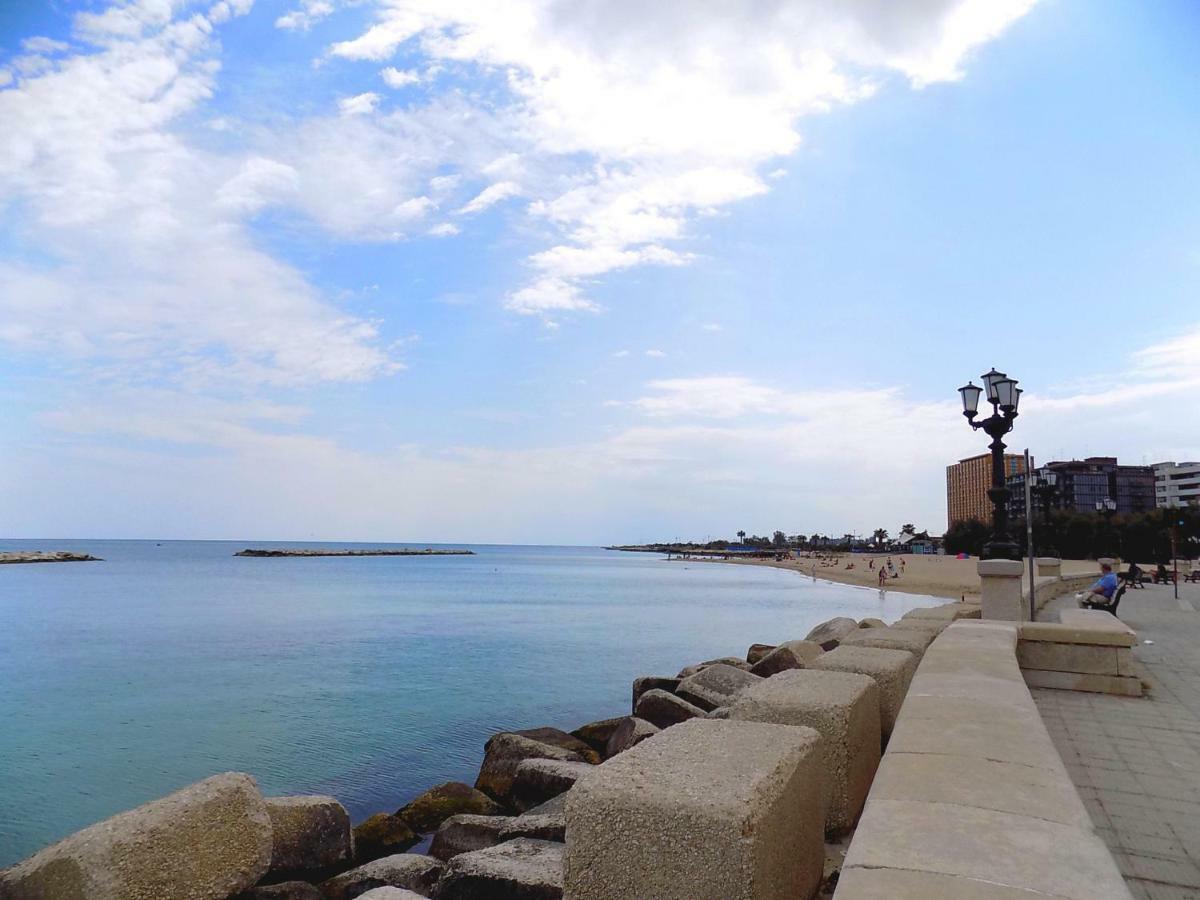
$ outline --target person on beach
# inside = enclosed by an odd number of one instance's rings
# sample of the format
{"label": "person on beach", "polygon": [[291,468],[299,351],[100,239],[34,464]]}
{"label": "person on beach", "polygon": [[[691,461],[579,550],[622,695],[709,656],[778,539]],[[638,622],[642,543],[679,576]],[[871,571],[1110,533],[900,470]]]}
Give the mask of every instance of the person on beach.
{"label": "person on beach", "polygon": [[1112,566],[1107,563],[1101,563],[1101,569],[1102,575],[1087,591],[1077,596],[1082,602],[1101,602],[1106,604],[1110,603],[1118,585],[1117,576],[1113,573]]}
{"label": "person on beach", "polygon": [[878,580],[879,587],[882,589],[884,587],[887,577],[887,572],[885,568],[881,566],[879,571]]}

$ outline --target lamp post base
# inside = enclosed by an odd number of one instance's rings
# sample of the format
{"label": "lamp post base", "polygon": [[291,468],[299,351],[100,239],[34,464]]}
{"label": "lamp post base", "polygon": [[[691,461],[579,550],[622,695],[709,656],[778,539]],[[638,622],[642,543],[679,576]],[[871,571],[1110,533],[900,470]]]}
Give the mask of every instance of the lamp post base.
{"label": "lamp post base", "polygon": [[983,545],[981,558],[985,560],[1017,560],[1021,559],[1018,545],[1010,540],[1005,539],[990,541]]}

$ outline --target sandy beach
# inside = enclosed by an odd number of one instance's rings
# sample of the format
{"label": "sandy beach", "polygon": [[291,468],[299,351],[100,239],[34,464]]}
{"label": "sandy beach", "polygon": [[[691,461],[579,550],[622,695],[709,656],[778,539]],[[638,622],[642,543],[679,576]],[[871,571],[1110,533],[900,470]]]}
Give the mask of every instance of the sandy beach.
{"label": "sandy beach", "polygon": [[[886,583],[887,590],[960,599],[979,599],[978,558],[960,559],[948,555],[886,554],[844,554],[838,557],[824,558],[808,555],[780,561],[764,559],[728,559],[711,561],[739,565],[755,565],[789,569],[829,581],[877,588],[879,567],[890,558],[901,574],[896,578],[889,578]],[[1089,573],[1099,570],[1094,560],[1063,560],[1062,571],[1064,575]]]}

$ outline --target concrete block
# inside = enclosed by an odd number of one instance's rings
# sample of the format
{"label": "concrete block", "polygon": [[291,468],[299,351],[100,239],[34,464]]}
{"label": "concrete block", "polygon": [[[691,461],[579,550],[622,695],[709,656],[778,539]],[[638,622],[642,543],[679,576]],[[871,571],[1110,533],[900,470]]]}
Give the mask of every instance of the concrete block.
{"label": "concrete block", "polygon": [[962,619],[980,619],[980,605],[975,603],[954,602],[933,607],[921,607],[910,610],[902,615],[901,620],[916,619],[927,619],[956,621]]}
{"label": "concrete block", "polygon": [[624,719],[610,738],[605,753],[606,758],[610,758],[635,746],[642,741],[658,733],[661,729],[648,721],[630,715]]}
{"label": "concrete block", "polygon": [[499,843],[503,840],[501,833],[505,824],[512,821],[512,817],[459,814],[450,817],[443,822],[435,834],[428,854],[445,862],[459,854],[487,848]]}
{"label": "concrete block", "polygon": [[753,675],[761,677],[770,677],[782,671],[804,668],[805,664],[792,649],[785,647],[777,647],[753,665],[750,671]]}
{"label": "concrete block", "polygon": [[678,724],[692,718],[702,717],[705,711],[685,700],[662,690],[652,689],[647,691],[639,698],[635,711],[635,716],[661,729]]}
{"label": "concrete block", "polygon": [[[1091,830],[1029,816],[950,804],[872,798],[867,815],[863,818],[848,851],[843,871],[848,875],[855,869],[915,870],[1027,891],[1031,896],[1067,898],[1071,900],[1129,900],[1129,892],[1106,846]],[[839,891],[838,900],[848,900],[856,895]]]}
{"label": "concrete block", "polygon": [[746,662],[752,666],[758,662],[778,646],[759,643],[755,643],[749,647],[746,656]]}
{"label": "concrete block", "polygon": [[1130,697],[1141,697],[1143,692],[1142,684],[1139,678],[1131,676],[1091,674],[1026,669],[1022,671],[1026,684],[1030,687],[1101,693]]}
{"label": "concrete block", "polygon": [[726,706],[745,688],[758,682],[760,677],[742,669],[724,664],[715,664],[683,679],[676,690],[676,695],[707,712],[722,706]]}
{"label": "concrete block", "polygon": [[571,900],[794,900],[811,897],[820,881],[823,866],[824,776],[820,737],[814,729],[745,722],[694,720],[679,725],[607,762],[568,794],[565,892]]}
{"label": "concrete block", "polygon": [[461,854],[449,862],[436,890],[439,900],[561,900],[563,893],[563,844],[526,838],[519,838],[487,849]]}
{"label": "concrete block", "polygon": [[1061,559],[1053,557],[1038,557],[1036,560],[1037,576],[1044,576],[1061,577]]}
{"label": "concrete block", "polygon": [[1022,596],[1022,578],[1024,567],[1022,562],[1011,560],[980,560],[976,569],[980,577],[981,617],[986,620],[1026,621],[1030,619],[1028,600]]}
{"label": "concrete block", "polygon": [[632,684],[632,694],[631,713],[635,710],[640,697],[646,692],[653,689],[663,690],[668,693],[673,693],[682,679],[652,676],[644,676],[634,680]]}
{"label": "concrete block", "polygon": [[1080,609],[1064,609],[1059,614],[1060,623],[1084,630],[1099,630],[1124,634],[1136,639],[1136,633],[1132,628],[1112,614],[1103,610]]}
{"label": "concrete block", "polygon": [[273,846],[270,873],[297,872],[334,866],[352,859],[351,825],[348,813],[338,801],[328,796],[271,797],[266,800],[267,810],[271,820]]}
{"label": "concrete block", "polygon": [[517,811],[523,812],[541,804],[569,790],[578,779],[596,768],[589,763],[540,759],[531,759],[520,762],[514,779],[511,795],[512,802]]}
{"label": "concrete block", "polygon": [[559,746],[531,736],[531,732],[505,732],[496,734],[488,740],[485,746],[485,755],[474,788],[501,802],[507,802],[519,764],[525,759],[538,758],[578,762],[589,761],[599,761],[599,756],[581,741],[564,733],[560,733],[580,748]]}
{"label": "concrete block", "polygon": [[828,784],[826,830],[833,835],[852,827],[861,811],[880,758],[881,737],[879,688],[871,677],[848,672],[805,669],[781,673],[744,691],[730,709],[730,720],[765,722],[774,724],[811,727],[821,734]]}
{"label": "concrete block", "polygon": [[810,640],[790,640],[782,643],[780,647],[789,649],[802,663],[807,664],[825,652],[825,648],[818,642]]}
{"label": "concrete block", "polygon": [[915,654],[907,651],[867,647],[841,646],[811,662],[810,668],[831,671],[850,672],[870,676],[879,688],[881,733],[885,741],[890,736],[905,696],[917,667],[918,660]]}
{"label": "concrete block", "polygon": [[1140,673],[1137,667],[1130,648],[1117,647],[1118,674],[1122,675],[1140,677]]}
{"label": "concrete block", "polygon": [[834,649],[845,636],[859,629],[857,621],[846,617],[835,617],[816,626],[810,631],[805,640],[818,644],[826,651]]}
{"label": "concrete block", "polygon": [[382,858],[350,870],[321,883],[319,887],[327,900],[351,900],[371,889],[390,886],[409,890],[424,896],[430,896],[444,868],[443,863],[430,856],[405,853]]}
{"label": "concrete block", "polygon": [[236,895],[232,900],[324,900],[320,891],[312,884],[301,881],[288,881],[267,885],[259,885],[243,893]]}
{"label": "concrete block", "polygon": [[0,873],[0,897],[10,900],[109,900],[220,900],[253,886],[268,870],[272,849],[271,827],[266,805],[253,779],[245,774],[227,773],[209,778],[153,802],[88,827]]}
{"label": "concrete block", "polygon": [[1031,700],[1028,708],[984,700],[915,695],[914,690],[921,674],[917,673],[889,742],[888,753],[906,753],[983,758],[1040,768],[1065,775],[1063,764]]}
{"label": "concrete block", "polygon": [[947,628],[955,620],[948,618],[918,618],[906,619],[902,618],[889,627],[896,630],[920,630],[930,633],[935,637]]}
{"label": "concrete block", "polygon": [[1055,671],[1107,675],[1119,675],[1117,655],[1119,648],[1112,646],[1104,646],[1038,641],[1022,641],[1018,644],[1017,653],[1018,663],[1022,669],[1048,670]]}
{"label": "concrete block", "polygon": [[1136,642],[1136,634],[1122,630],[1102,629],[1039,621],[1022,623],[1020,627],[1020,640],[1025,641],[1044,641],[1058,643],[1072,643],[1103,646],[1132,647]]}
{"label": "concrete block", "polygon": [[870,803],[876,799],[903,800],[953,804],[1029,816],[1084,828],[1091,828],[1091,820],[1074,786],[1061,770],[1053,770],[977,757],[892,752],[884,756],[871,788]]}
{"label": "concrete block", "polygon": [[890,868],[869,869],[859,868],[849,869],[843,868],[832,900],[1042,900],[1038,896],[1022,889],[993,884],[980,880],[929,872]]}
{"label": "concrete block", "polygon": [[393,887],[379,887],[371,890],[359,896],[361,900],[426,900],[423,896],[407,890]]}
{"label": "concrete block", "polygon": [[913,653],[919,658],[923,655],[926,649],[933,641],[936,635],[920,629],[904,629],[892,626],[882,629],[862,629],[842,640],[842,645],[849,646],[873,647],[881,649],[903,650]]}

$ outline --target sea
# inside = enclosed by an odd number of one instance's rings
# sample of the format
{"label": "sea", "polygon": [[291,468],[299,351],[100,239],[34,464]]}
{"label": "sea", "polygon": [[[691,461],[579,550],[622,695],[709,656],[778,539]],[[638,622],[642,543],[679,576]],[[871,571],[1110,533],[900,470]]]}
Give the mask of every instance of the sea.
{"label": "sea", "polygon": [[59,549],[91,553],[103,562],[0,565],[0,868],[85,826],[221,771],[250,772],[267,795],[318,793],[337,797],[356,822],[377,811],[393,811],[427,788],[447,780],[474,781],[487,737],[498,731],[549,725],[569,730],[590,721],[629,713],[632,679],[644,675],[673,675],[685,665],[713,657],[744,654],[749,644],[803,638],[813,625],[834,616],[895,618],[914,606],[943,602],[920,596],[841,585],[774,568],[667,560],[659,554],[557,546],[468,546],[471,556],[319,558],[242,558],[233,554],[244,547],[424,548],[425,544],[287,544],[195,541],[7,540],[0,550]]}

